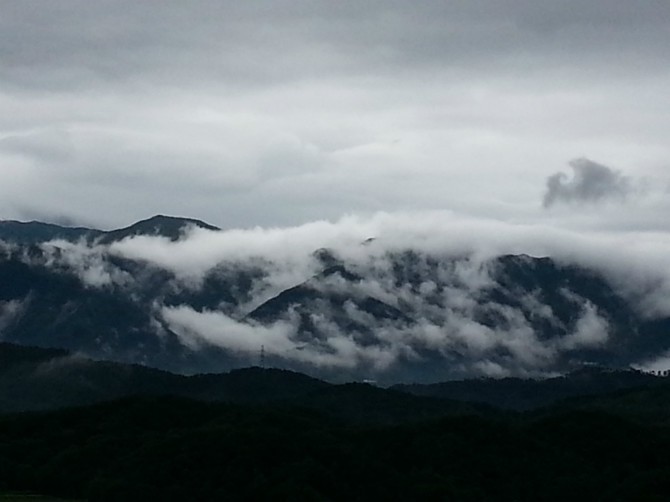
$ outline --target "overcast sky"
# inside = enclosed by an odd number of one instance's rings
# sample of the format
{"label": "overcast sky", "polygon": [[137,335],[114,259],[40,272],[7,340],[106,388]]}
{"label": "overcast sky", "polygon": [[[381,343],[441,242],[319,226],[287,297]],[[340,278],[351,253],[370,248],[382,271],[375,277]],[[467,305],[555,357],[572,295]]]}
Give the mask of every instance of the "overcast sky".
{"label": "overcast sky", "polygon": [[670,3],[666,0],[536,0],[370,1],[266,0],[245,2],[154,0],[57,0],[1,0],[0,5],[0,218],[78,223],[105,228],[121,227],[158,213],[195,217],[225,228],[291,226],[322,219],[337,220],[346,215],[368,216],[378,212],[412,214],[443,209],[462,216],[586,231],[670,232]]}

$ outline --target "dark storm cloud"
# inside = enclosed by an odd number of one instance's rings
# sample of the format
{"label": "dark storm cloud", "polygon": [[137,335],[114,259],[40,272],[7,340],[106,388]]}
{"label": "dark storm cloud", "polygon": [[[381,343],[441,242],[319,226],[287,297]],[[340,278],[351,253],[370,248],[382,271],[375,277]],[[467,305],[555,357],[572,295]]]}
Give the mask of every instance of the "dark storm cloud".
{"label": "dark storm cloud", "polygon": [[608,167],[584,158],[574,160],[569,163],[573,171],[573,178],[569,180],[567,175],[563,173],[555,173],[547,179],[547,189],[543,201],[543,205],[548,208],[558,203],[594,203],[609,199],[623,200],[632,190],[630,180],[619,172]]}
{"label": "dark storm cloud", "polygon": [[10,1],[0,5],[0,60],[6,81],[42,88],[76,88],[122,82],[133,84],[146,79],[171,84],[226,78],[228,84],[256,85],[281,80],[358,72],[397,71],[425,65],[460,68],[478,64],[511,66],[536,71],[527,64],[585,58],[612,64],[635,58],[639,64],[668,59],[659,31],[668,21],[668,7],[664,2],[629,3],[624,1],[548,2],[482,0],[447,2],[356,2],[262,1],[249,3],[197,1],[89,2],[78,0],[62,0],[58,2]]}

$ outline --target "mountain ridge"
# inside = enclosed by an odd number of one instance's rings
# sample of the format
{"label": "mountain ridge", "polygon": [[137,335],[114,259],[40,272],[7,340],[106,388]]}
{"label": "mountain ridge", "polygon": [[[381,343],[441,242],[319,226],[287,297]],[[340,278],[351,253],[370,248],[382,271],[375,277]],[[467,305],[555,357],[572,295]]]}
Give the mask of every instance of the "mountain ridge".
{"label": "mountain ridge", "polygon": [[91,243],[110,244],[134,236],[162,236],[174,241],[182,236],[185,229],[192,226],[213,231],[220,231],[220,228],[197,219],[192,218],[169,216],[159,214],[118,229],[104,230],[81,226],[69,226],[57,224],[40,222],[35,220],[26,222],[13,220],[0,220],[0,240],[17,244],[35,244],[52,240],[63,240],[73,242],[84,240]]}
{"label": "mountain ridge", "polygon": [[656,376],[631,369],[627,371],[588,367],[560,377],[542,379],[477,379],[429,384],[399,384],[385,389],[365,382],[331,383],[297,372],[275,368],[248,367],[218,374],[201,374],[186,376],[142,366],[92,360],[66,351],[23,346],[0,342],[0,413],[34,410],[43,410],[86,405],[134,396],[174,396],[208,402],[226,402],[244,404],[290,404],[325,411],[334,416],[376,421],[415,420],[450,414],[489,414],[488,406],[501,410],[529,411],[565,402],[567,406],[578,407],[579,401],[569,400],[580,397],[584,403],[599,396],[600,402],[614,398],[618,392],[659,388],[670,392],[670,378]]}
{"label": "mountain ridge", "polygon": [[275,368],[248,367],[218,374],[179,375],[147,367],[104,361],[95,361],[63,351],[22,346],[0,342],[0,413],[57,409],[94,404],[130,397],[172,396],[206,402],[222,402],[252,405],[296,406],[323,411],[346,420],[385,422],[408,421],[454,414],[479,413],[487,412],[486,407],[444,399],[433,399],[375,387],[365,383],[332,384],[301,373]]}
{"label": "mountain ridge", "polygon": [[[589,362],[619,368],[644,364],[670,351],[670,317],[645,317],[631,297],[625,295],[600,271],[549,257],[504,254],[481,258],[462,253],[451,253],[408,247],[384,249],[381,238],[354,249],[318,247],[298,257],[257,248],[251,253],[215,249],[226,239],[212,238],[217,228],[195,220],[157,215],[109,234],[109,241],[80,239],[67,244],[45,241],[13,244],[0,250],[0,341],[65,349],[94,358],[141,364],[184,374],[226,371],[255,364],[262,350],[269,365],[315,375],[331,381],[374,380],[384,385],[405,382],[427,383],[481,376],[537,376],[568,372]],[[187,230],[195,225],[213,232],[197,236],[198,246],[174,246],[175,239],[190,239]],[[139,234],[147,239],[140,245],[105,245]]]}

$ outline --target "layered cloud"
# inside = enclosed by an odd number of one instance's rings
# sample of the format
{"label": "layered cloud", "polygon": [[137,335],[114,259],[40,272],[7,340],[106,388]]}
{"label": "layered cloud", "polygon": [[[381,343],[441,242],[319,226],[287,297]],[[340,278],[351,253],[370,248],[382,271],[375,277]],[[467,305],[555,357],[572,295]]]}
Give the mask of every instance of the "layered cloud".
{"label": "layered cloud", "polygon": [[[200,281],[213,267],[222,262],[248,262],[251,258],[274,269],[278,287],[299,283],[311,277],[320,265],[312,253],[321,248],[331,249],[348,262],[366,264],[372,258],[384,269],[385,254],[410,249],[429,254],[456,256],[470,255],[480,262],[488,258],[504,254],[526,254],[534,256],[550,256],[560,261],[574,263],[604,272],[623,287],[644,281],[648,290],[670,286],[662,271],[670,265],[667,250],[670,245],[670,235],[646,231],[580,233],[544,225],[512,224],[490,219],[470,218],[448,211],[377,213],[369,217],[349,216],[333,222],[319,221],[294,227],[256,228],[215,232],[194,227],[183,240],[174,242],[167,239],[139,236],[109,245],[108,253],[122,257],[146,261],[171,271],[179,277]],[[475,268],[458,271],[463,281],[476,283],[487,279]]]}
{"label": "layered cloud", "polygon": [[[295,225],[322,219],[334,221],[349,213],[368,215],[381,211],[451,209],[470,215],[531,223],[548,219],[570,229],[582,222],[573,213],[537,212],[537,195],[548,176],[562,169],[565,160],[581,154],[622,168],[635,179],[644,176],[666,185],[668,157],[668,7],[654,1],[632,7],[625,1],[555,2],[540,1],[404,2],[254,2],[254,6],[173,0],[105,3],[64,0],[58,2],[2,1],[0,19],[0,217],[23,219],[46,215],[52,221],[71,221],[116,228],[156,213],[197,216],[224,228]],[[652,209],[629,207],[633,222],[599,213],[588,226],[668,226],[661,218],[649,219],[668,205],[654,204]],[[558,184],[570,193],[569,180]]]}

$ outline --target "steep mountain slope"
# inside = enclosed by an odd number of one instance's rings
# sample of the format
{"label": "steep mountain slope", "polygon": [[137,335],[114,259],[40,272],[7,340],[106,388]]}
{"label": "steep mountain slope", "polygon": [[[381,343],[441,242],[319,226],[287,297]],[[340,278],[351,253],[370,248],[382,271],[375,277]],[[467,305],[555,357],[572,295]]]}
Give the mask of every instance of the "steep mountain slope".
{"label": "steep mountain slope", "polygon": [[179,359],[184,353],[182,345],[174,334],[167,332],[158,337],[151,317],[147,315],[144,302],[127,294],[122,288],[114,286],[102,288],[89,287],[75,274],[70,271],[44,265],[28,264],[15,256],[0,261],[0,304],[3,308],[0,312],[0,332],[4,340],[30,345],[62,348],[79,351],[96,357],[144,362],[147,354],[154,365],[170,367],[170,361]]}
{"label": "steep mountain slope", "polygon": [[[350,272],[342,265],[335,265],[325,269],[306,282],[281,292],[252,311],[246,318],[266,324],[274,323],[287,316],[290,310],[297,318],[296,330],[306,342],[312,342],[316,339],[323,339],[326,334],[313,314],[327,314],[327,322],[335,324],[339,329],[349,332],[362,344],[375,342],[373,332],[375,325],[388,320],[409,323],[410,319],[399,309],[372,296],[357,286],[364,280],[361,276]],[[351,315],[354,311],[359,315]]]}

